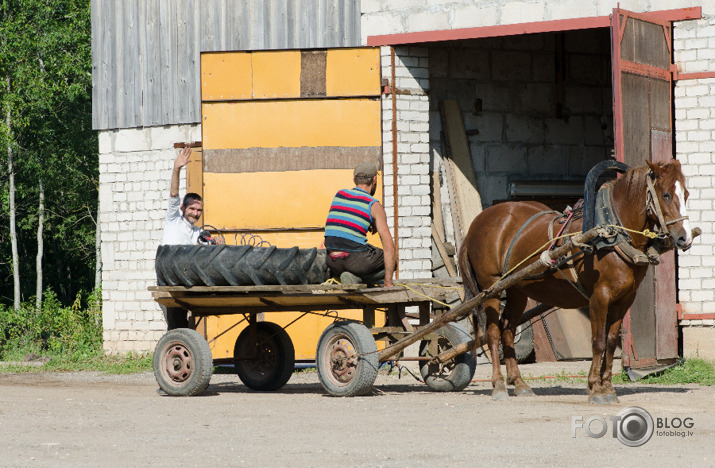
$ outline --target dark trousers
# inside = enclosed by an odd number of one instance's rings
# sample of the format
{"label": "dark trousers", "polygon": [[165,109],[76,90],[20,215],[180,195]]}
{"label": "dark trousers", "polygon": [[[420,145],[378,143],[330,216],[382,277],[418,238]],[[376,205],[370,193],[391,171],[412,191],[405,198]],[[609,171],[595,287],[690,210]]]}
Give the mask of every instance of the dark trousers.
{"label": "dark trousers", "polygon": [[164,317],[167,324],[167,331],[172,330],[178,328],[187,328],[189,327],[187,314],[187,310],[182,308],[164,307],[166,306],[160,305],[164,313]]}
{"label": "dark trousers", "polygon": [[384,269],[384,255],[383,250],[374,246],[367,244],[366,250],[355,252],[348,252],[347,256],[336,258],[332,258],[329,254],[327,257],[327,264],[330,270],[332,276],[336,277],[346,271],[364,279]]}

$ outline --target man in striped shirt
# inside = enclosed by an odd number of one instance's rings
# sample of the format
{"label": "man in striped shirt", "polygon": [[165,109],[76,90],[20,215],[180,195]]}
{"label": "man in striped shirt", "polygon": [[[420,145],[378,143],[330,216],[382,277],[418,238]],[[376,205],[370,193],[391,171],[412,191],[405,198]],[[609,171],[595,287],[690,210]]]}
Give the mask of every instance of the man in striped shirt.
{"label": "man in striped shirt", "polygon": [[[339,276],[342,283],[377,283],[380,279],[384,279],[384,286],[393,286],[392,278],[395,270],[395,246],[387,224],[387,218],[384,208],[374,196],[377,185],[377,166],[371,162],[362,162],[354,170],[354,188],[341,190],[334,197],[326,220],[325,237],[325,246],[328,251],[327,263],[333,276]],[[367,243],[367,231],[379,234],[383,250]]]}

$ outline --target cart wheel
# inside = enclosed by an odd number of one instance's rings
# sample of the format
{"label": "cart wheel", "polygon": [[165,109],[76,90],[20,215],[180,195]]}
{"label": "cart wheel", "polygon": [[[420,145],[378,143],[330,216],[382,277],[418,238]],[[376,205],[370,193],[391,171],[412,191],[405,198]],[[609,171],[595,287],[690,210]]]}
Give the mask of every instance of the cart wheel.
{"label": "cart wheel", "polygon": [[[452,391],[460,391],[467,387],[473,378],[476,366],[476,361],[471,350],[443,363],[435,363],[431,364],[426,361],[420,361],[420,372],[426,384],[431,390],[443,392]],[[448,323],[433,334],[434,338],[429,340],[423,340],[420,345],[420,356],[435,356],[460,344],[468,342],[471,338],[468,332],[457,323]]]}
{"label": "cart wheel", "polygon": [[370,391],[376,379],[378,367],[378,358],[376,342],[367,327],[357,322],[344,321],[333,323],[324,330],[319,340],[316,355],[316,363],[319,379],[325,390],[333,396],[348,396],[365,395]]}
{"label": "cart wheel", "polygon": [[166,332],[159,341],[154,352],[153,361],[153,366],[155,377],[161,389],[169,395],[176,396],[193,396],[201,394],[209,385],[213,370],[213,361],[210,347],[204,338],[196,330],[185,328],[179,328]]}
{"label": "cart wheel", "polygon": [[[249,388],[259,391],[272,391],[283,387],[290,378],[294,370],[295,358],[294,348],[291,339],[285,330],[277,324],[269,322],[259,322],[244,329],[237,338],[234,349],[234,363],[236,371],[241,381]],[[252,341],[251,327],[255,327],[255,341]]]}

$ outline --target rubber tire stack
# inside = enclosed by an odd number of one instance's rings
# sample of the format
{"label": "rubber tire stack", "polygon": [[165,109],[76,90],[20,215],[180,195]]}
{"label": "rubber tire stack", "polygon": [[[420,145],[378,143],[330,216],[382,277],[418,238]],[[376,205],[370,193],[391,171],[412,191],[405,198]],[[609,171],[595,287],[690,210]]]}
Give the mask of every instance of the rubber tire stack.
{"label": "rubber tire stack", "polygon": [[326,251],[314,248],[310,249],[266,247],[215,245],[163,245],[158,248],[155,263],[158,286],[220,286],[318,284],[323,283],[328,277],[326,258]]}

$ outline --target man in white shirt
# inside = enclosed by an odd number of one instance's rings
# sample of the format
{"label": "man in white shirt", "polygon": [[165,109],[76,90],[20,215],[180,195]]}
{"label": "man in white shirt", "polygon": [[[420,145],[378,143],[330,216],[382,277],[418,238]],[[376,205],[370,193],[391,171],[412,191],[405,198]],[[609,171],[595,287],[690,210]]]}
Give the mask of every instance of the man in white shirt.
{"label": "man in white shirt", "polygon": [[201,196],[195,193],[187,193],[182,201],[180,201],[179,192],[180,175],[181,169],[188,164],[191,153],[191,149],[185,146],[179,153],[174,162],[170,187],[170,196],[163,236],[162,245],[173,245],[196,244],[200,231],[199,227],[195,226],[203,211],[203,202]]}
{"label": "man in white shirt", "polygon": [[[179,153],[174,162],[170,186],[170,197],[163,234],[162,245],[196,245],[201,231],[195,224],[201,216],[203,209],[203,202],[200,195],[192,192],[185,195],[182,202],[179,196],[180,175],[181,169],[189,163],[191,152],[190,148],[184,147]],[[188,328],[187,310],[180,308],[167,308],[162,306],[167,324],[167,329]],[[211,239],[218,244],[224,244],[223,238],[219,236]]]}

